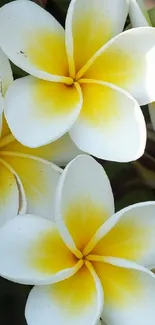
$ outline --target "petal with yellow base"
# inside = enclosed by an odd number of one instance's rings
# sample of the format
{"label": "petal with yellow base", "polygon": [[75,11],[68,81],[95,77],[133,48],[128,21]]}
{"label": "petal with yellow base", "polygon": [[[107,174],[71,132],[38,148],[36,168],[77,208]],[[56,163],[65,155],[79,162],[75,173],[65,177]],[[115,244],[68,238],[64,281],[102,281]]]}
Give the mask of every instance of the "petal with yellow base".
{"label": "petal with yellow base", "polygon": [[102,312],[103,304],[103,293],[100,281],[93,268],[89,263],[89,269],[84,265],[77,273],[67,280],[54,284],[51,286],[34,287],[31,292],[28,298],[26,308],[26,316],[27,322],[31,325],[36,325],[34,324],[42,325],[43,323],[50,324],[51,320],[58,325],[80,325],[93,325],[98,323],[100,316]]}

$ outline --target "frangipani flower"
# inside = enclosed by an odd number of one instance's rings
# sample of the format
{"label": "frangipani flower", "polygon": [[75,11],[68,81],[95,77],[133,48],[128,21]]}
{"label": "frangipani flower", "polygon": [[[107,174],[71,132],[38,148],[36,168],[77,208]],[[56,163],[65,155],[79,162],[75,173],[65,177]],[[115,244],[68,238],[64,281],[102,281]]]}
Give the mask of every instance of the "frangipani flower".
{"label": "frangipani flower", "polygon": [[[129,12],[131,21],[133,27],[147,26],[151,26],[151,22],[149,18],[149,16],[144,5],[144,4],[143,0],[130,0],[130,8]],[[155,132],[155,102],[148,104],[150,116],[152,124],[154,130]],[[154,88],[154,93],[155,91],[155,86]],[[155,61],[155,57],[154,55],[154,59]]]}
{"label": "frangipani flower", "polygon": [[155,99],[154,85],[155,73],[154,57],[155,53],[155,31],[152,27],[134,29],[121,33],[128,13],[128,0],[71,0],[67,15],[65,32],[58,22],[47,12],[32,2],[23,0],[9,3],[0,9],[0,44],[7,55],[13,62],[31,75],[14,82],[7,93],[5,115],[11,130],[16,138],[25,145],[32,147],[40,146],[55,140],[68,131],[72,139],[81,150],[105,159],[120,161],[130,161],[136,159],[143,154],[146,140],[146,132],[144,119],[138,103],[145,104]]}
{"label": "frangipani flower", "polygon": [[55,189],[61,172],[61,169],[49,162],[36,156],[59,162],[62,165],[74,157],[79,151],[74,145],[67,134],[62,138],[53,143],[40,148],[32,149],[25,147],[18,142],[11,133],[5,120],[3,114],[4,102],[4,98],[6,91],[13,80],[11,68],[8,59],[0,49],[0,226],[7,220],[18,213],[26,213],[26,208],[30,213],[35,213],[47,217],[51,216],[51,212],[53,207],[53,201],[55,193]]}
{"label": "frangipani flower", "polygon": [[136,204],[128,207],[114,214],[114,201],[110,183],[103,169],[93,158],[83,155],[76,158],[67,166],[60,176],[55,201],[55,223],[50,220],[33,215],[17,216],[6,223],[0,230],[0,275],[15,282],[36,285],[31,291],[26,304],[26,317],[28,325],[49,325],[53,324],[62,325],[97,325],[101,316],[106,323],[112,325],[153,325],[155,317],[154,303],[155,299],[155,276],[149,269],[155,266],[155,202],[148,202]]}

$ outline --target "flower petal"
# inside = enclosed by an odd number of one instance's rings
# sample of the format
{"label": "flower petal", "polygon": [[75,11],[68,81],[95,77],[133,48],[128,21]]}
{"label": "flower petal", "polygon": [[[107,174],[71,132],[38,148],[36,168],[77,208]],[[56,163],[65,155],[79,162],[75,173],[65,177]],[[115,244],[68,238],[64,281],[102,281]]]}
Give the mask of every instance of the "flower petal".
{"label": "flower petal", "polygon": [[[9,163],[2,159],[0,159],[2,165],[10,172],[12,176],[14,176],[16,182],[16,186],[18,190],[19,194],[18,192],[18,214],[25,214],[27,211],[27,201],[25,191],[23,185],[19,176],[18,175]],[[10,220],[10,210],[8,216]],[[16,213],[11,216],[14,217],[17,213]],[[1,156],[3,156],[2,154]]]}
{"label": "flower petal", "polygon": [[64,281],[54,284],[51,286],[46,286],[34,287],[29,295],[26,307],[26,318],[29,325],[33,325],[37,324],[40,325],[51,325],[51,319],[53,324],[62,325],[69,325],[73,324],[76,325],[92,325],[97,324],[102,311],[103,305],[103,294],[101,286],[100,281],[96,275],[91,265],[89,270],[84,266],[74,275],[70,278]]}
{"label": "flower petal", "polygon": [[133,325],[137,324],[146,325],[154,325],[155,313],[154,305],[155,295],[155,277],[153,273],[142,267],[134,264],[131,262],[110,258],[105,262],[93,262],[93,265],[100,279],[103,286],[105,295],[105,299],[103,313],[103,317],[107,324],[116,325]]}
{"label": "flower petal", "polygon": [[[92,60],[89,65],[91,67],[85,72],[84,78],[90,78],[94,79],[101,80],[112,83],[121,87],[126,90],[134,96],[138,101],[140,105],[146,104],[155,100],[154,81],[155,83],[155,66],[154,62],[155,52],[155,29],[151,27],[140,27],[133,29],[129,30],[117,36],[110,41],[99,51],[95,54]],[[144,42],[144,39],[147,39],[147,42]]]}
{"label": "flower petal", "polygon": [[22,1],[15,1],[5,5],[0,10],[0,43],[3,50],[9,58],[12,61],[21,68],[31,74],[42,79],[53,81],[62,81],[69,78],[61,78],[68,75],[68,66],[65,45],[64,31],[62,27],[55,19],[55,18],[42,8],[31,1],[24,0]]}
{"label": "flower petal", "polygon": [[4,164],[2,159],[0,159],[0,226],[1,226],[8,220],[18,213],[19,203],[19,194],[16,180],[14,176],[11,172]]}
{"label": "flower petal", "polygon": [[72,0],[69,7],[66,19],[66,45],[68,56],[70,68],[70,75],[74,78],[74,71],[78,72],[93,54],[111,38],[120,33],[123,29],[126,18],[128,11],[128,0],[114,0],[116,1],[108,0]]}
{"label": "flower petal", "polygon": [[144,118],[141,110],[137,102],[127,93],[121,89],[113,85],[102,82],[90,80],[81,80],[81,86],[83,94],[83,106],[79,116],[69,133],[72,139],[80,149],[93,155],[99,158],[115,161],[124,162],[135,160],[143,154],[146,142],[146,128]]}
{"label": "flower petal", "polygon": [[2,150],[5,151],[10,151],[18,153],[22,153],[40,157],[48,160],[60,166],[64,166],[68,163],[74,158],[81,153],[81,152],[71,139],[68,133],[67,133],[59,139],[47,145],[41,147],[35,148],[31,148],[24,146],[16,140],[6,145]]}
{"label": "flower petal", "polygon": [[151,24],[149,16],[145,7],[144,4],[143,0],[130,0],[129,5],[129,14],[131,22],[133,27],[148,26],[150,25],[151,27]]}
{"label": "flower petal", "polygon": [[55,165],[51,163],[40,158],[24,154],[19,154],[8,152],[0,152],[3,158],[15,171],[19,177],[23,185],[25,192],[27,200],[27,208],[28,213],[30,213],[38,215],[52,219],[54,218],[54,205],[56,189],[60,175],[61,169]]}
{"label": "flower petal", "polygon": [[77,83],[73,86],[69,87],[61,83],[55,83],[37,79],[33,77],[29,76],[27,77],[16,80],[8,90],[5,100],[5,116],[12,132],[19,142],[29,147],[38,147],[49,143],[60,138],[63,134],[67,132],[75,121],[80,112],[82,101],[82,96],[80,87]]}
{"label": "flower petal", "polygon": [[0,230],[0,256],[1,262],[0,269],[0,273],[3,277],[19,283],[28,284],[49,284],[66,279],[74,274],[82,266],[82,261],[78,261],[74,255],[70,252],[62,240],[58,232],[56,225],[50,220],[32,215],[25,215],[21,216],[17,216],[5,224]]}
{"label": "flower petal", "polygon": [[60,233],[66,244],[75,254],[80,254],[78,250],[82,251],[93,235],[96,231],[110,215],[114,213],[114,204],[112,190],[107,176],[102,167],[92,158],[85,155],[81,155],[74,159],[65,169],[61,175],[57,190],[56,201],[56,219]]}
{"label": "flower petal", "polygon": [[8,59],[5,55],[1,49],[0,50],[0,94],[1,92],[3,96],[5,95],[6,91],[11,83],[12,83],[13,79],[13,77],[11,67]]}
{"label": "flower petal", "polygon": [[[103,227],[98,232],[98,236],[96,233],[96,245],[93,250],[92,254],[97,254],[105,256],[110,256],[122,258],[134,261],[148,268],[152,269],[155,265],[155,252],[154,248],[155,244],[155,202],[144,202],[133,205],[121,210],[111,217]],[[108,231],[104,231],[109,227]]]}
{"label": "flower petal", "polygon": [[4,100],[1,94],[0,97],[0,140],[2,136],[2,132],[3,120],[3,112],[4,106],[3,108],[4,104]]}
{"label": "flower petal", "polygon": [[[2,131],[1,138],[6,137],[10,132],[11,134],[10,128],[9,130],[8,124],[4,116],[4,109],[3,107],[2,121]],[[3,100],[4,102],[4,99]],[[4,107],[4,104],[3,105]]]}
{"label": "flower petal", "polygon": [[151,103],[148,105],[148,106],[151,120],[154,131],[155,131],[155,102]]}

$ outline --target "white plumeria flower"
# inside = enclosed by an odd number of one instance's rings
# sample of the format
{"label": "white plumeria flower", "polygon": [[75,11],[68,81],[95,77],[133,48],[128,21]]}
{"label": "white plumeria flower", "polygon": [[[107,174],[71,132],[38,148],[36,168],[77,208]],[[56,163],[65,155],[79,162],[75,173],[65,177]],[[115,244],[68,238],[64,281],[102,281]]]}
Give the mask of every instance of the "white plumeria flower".
{"label": "white plumeria flower", "polygon": [[[149,18],[149,16],[144,5],[144,4],[143,0],[130,0],[130,4],[129,11],[131,22],[133,27],[147,26],[151,26],[151,22]],[[155,132],[155,102],[148,104],[150,116],[152,124],[154,130]],[[154,93],[155,91],[155,86],[154,88]],[[154,59],[155,61],[155,56]]]}
{"label": "white plumeria flower", "polygon": [[55,217],[56,223],[44,218],[33,215],[18,216],[7,222],[0,230],[0,275],[15,282],[35,285],[29,295],[26,306],[26,317],[28,325],[49,325],[53,324],[62,325],[97,325],[101,316],[107,325],[153,325],[155,318],[155,276],[149,269],[155,266],[155,202],[145,202],[130,206],[114,214],[114,201],[111,187],[104,169],[91,157],[82,154],[70,162],[60,176],[56,194]]}
{"label": "white plumeria flower", "polygon": [[9,129],[3,114],[5,93],[10,85],[13,81],[12,72],[9,61],[3,52],[0,49],[0,227],[9,219],[19,213],[31,212],[46,217],[51,216],[57,183],[61,172],[61,169],[51,163],[41,158],[44,158],[58,162],[63,166],[80,152],[71,141],[70,137],[67,134],[57,141],[43,147],[32,149],[25,147],[17,141],[11,133]]}
{"label": "white plumeria flower", "polygon": [[[7,55],[13,62],[31,75],[14,82],[7,93],[5,115],[9,125],[15,137],[25,145],[32,147],[40,146],[55,140],[68,131],[72,139],[80,149],[101,158],[123,162],[137,159],[143,154],[146,141],[146,129],[143,115],[138,104],[145,104],[155,100],[154,84],[155,74],[154,58],[155,54],[155,30],[150,27],[134,29],[121,33],[124,25],[129,8],[129,0],[71,0],[67,14],[65,32],[58,22],[47,12],[32,2],[23,0],[9,3],[0,9],[0,44]],[[142,41],[147,38],[147,42]]]}

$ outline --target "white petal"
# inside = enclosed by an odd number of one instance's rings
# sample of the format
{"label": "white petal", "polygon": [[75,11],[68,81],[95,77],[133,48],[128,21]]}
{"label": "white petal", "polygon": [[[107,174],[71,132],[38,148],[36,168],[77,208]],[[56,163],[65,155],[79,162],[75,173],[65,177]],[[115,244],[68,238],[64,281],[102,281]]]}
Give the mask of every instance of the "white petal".
{"label": "white petal", "polygon": [[61,25],[57,22],[53,16],[36,4],[30,1],[23,0],[21,1],[14,1],[4,6],[0,9],[0,43],[3,50],[10,59],[18,66],[29,73],[35,76],[46,80],[61,81],[66,80],[60,76],[68,76],[68,66],[65,48],[65,44],[64,31]]}
{"label": "white petal", "polygon": [[151,23],[149,17],[149,16],[145,7],[144,2],[143,0],[130,0],[129,5],[129,14],[132,25],[132,27],[148,26],[150,25],[151,27]]}
{"label": "white petal", "polygon": [[77,156],[82,153],[80,150],[74,143],[71,139],[68,133],[67,133],[59,139],[47,145],[36,148],[31,148],[24,146],[16,140],[3,147],[3,151],[8,151],[28,154],[30,155],[37,156],[50,161],[60,166],[64,166]]}
{"label": "white petal", "polygon": [[0,267],[0,275],[15,282],[26,284],[51,284],[65,279],[73,275],[82,266],[82,261],[78,261],[72,253],[68,249],[63,242],[59,234],[56,226],[52,221],[39,217],[31,215],[26,215],[22,216],[17,216],[5,224],[0,230],[0,258],[1,262]]}
{"label": "white petal", "polygon": [[[13,217],[17,215],[17,213],[20,214],[25,214],[27,211],[27,201],[25,191],[23,185],[19,176],[13,168],[6,160],[2,159],[0,159],[2,165],[9,171],[10,175],[9,180],[14,179],[16,183],[16,187],[18,191],[18,210],[15,210],[13,215],[13,211],[12,210],[10,215],[10,210],[8,209],[7,217],[5,221],[6,221]],[[3,153],[1,150],[1,155],[3,158]],[[7,187],[8,185],[6,181]],[[3,176],[4,177],[5,173]],[[9,185],[10,186],[11,182]],[[4,211],[3,213],[5,214]],[[6,178],[7,180],[7,177]]]}
{"label": "white petal", "polygon": [[107,176],[103,168],[92,158],[85,155],[81,155],[74,159],[65,169],[60,177],[56,197],[56,220],[62,237],[68,246],[75,254],[79,254],[85,247],[98,228],[99,228],[110,215],[114,213],[114,204],[112,190]]}
{"label": "white petal", "polygon": [[155,278],[154,274],[141,266],[135,264],[129,261],[115,259],[113,258],[107,258],[107,261],[103,262],[93,262],[94,267],[102,283],[104,290],[105,296],[105,300],[103,312],[103,317],[107,324],[116,325],[154,325],[155,313],[154,305],[155,295]]}
{"label": "white petal", "polygon": [[142,202],[128,207],[121,210],[111,217],[96,234],[96,236],[94,239],[94,243],[97,243],[95,247],[92,252],[92,254],[96,254],[104,256],[110,256],[122,258],[134,261],[146,267],[151,269],[155,267],[155,252],[154,248],[155,244],[155,202]]}
{"label": "white petal", "polygon": [[57,83],[40,80],[30,76],[16,80],[9,89],[6,95],[5,102],[5,116],[12,132],[19,142],[29,147],[38,147],[49,143],[58,139],[70,129],[80,112],[82,104],[82,96],[80,87],[77,83],[70,87],[61,83]]}
{"label": "white petal", "polygon": [[[127,91],[132,94],[132,96],[136,98],[140,105],[146,104],[155,100],[155,93],[154,89],[155,77],[155,66],[154,62],[155,52],[155,28],[149,27],[139,27],[124,32],[120,34],[111,40],[96,53],[87,67],[87,70],[83,77],[106,81],[119,86]],[[145,39],[148,42],[144,42]]]}
{"label": "white petal", "polygon": [[0,140],[2,136],[2,132],[3,118],[3,114],[4,104],[4,100],[1,94],[0,97]]}
{"label": "white petal", "polygon": [[85,0],[71,0],[66,19],[66,45],[68,57],[70,68],[70,73],[72,77],[74,77],[74,73],[79,71],[92,55],[101,47],[111,38],[120,33],[123,29],[126,18],[128,11],[128,0]]}
{"label": "white petal", "polygon": [[27,202],[27,212],[49,218],[53,220],[54,218],[54,208],[56,188],[57,186],[61,171],[57,166],[43,159],[28,155],[24,154],[18,154],[11,152],[2,152],[2,156],[5,161],[14,169],[21,181],[25,191]]}
{"label": "white petal", "polygon": [[92,325],[97,324],[101,314],[103,307],[103,294],[100,282],[93,269],[90,264],[90,271],[85,266],[80,269],[76,274],[67,280],[58,283],[51,286],[34,287],[29,295],[26,307],[26,318],[29,325],[49,325],[53,324],[62,325]]}
{"label": "white petal", "polygon": [[144,152],[146,141],[146,128],[144,118],[141,110],[137,102],[128,93],[117,87],[108,83],[97,81],[83,79],[81,82],[81,87],[83,95],[83,106],[79,116],[69,132],[72,139],[80,149],[99,158],[114,161],[123,162],[127,162],[138,159]]}
{"label": "white petal", "polygon": [[11,67],[8,59],[5,55],[1,49],[0,50],[0,93],[2,92],[3,95],[5,95],[5,93],[9,86],[12,82],[13,81],[13,77]]}
{"label": "white petal", "polygon": [[17,183],[15,178],[12,172],[5,166],[5,161],[4,163],[2,159],[0,159],[0,226],[2,226],[5,222],[13,217],[18,213],[19,205],[19,193]]}

